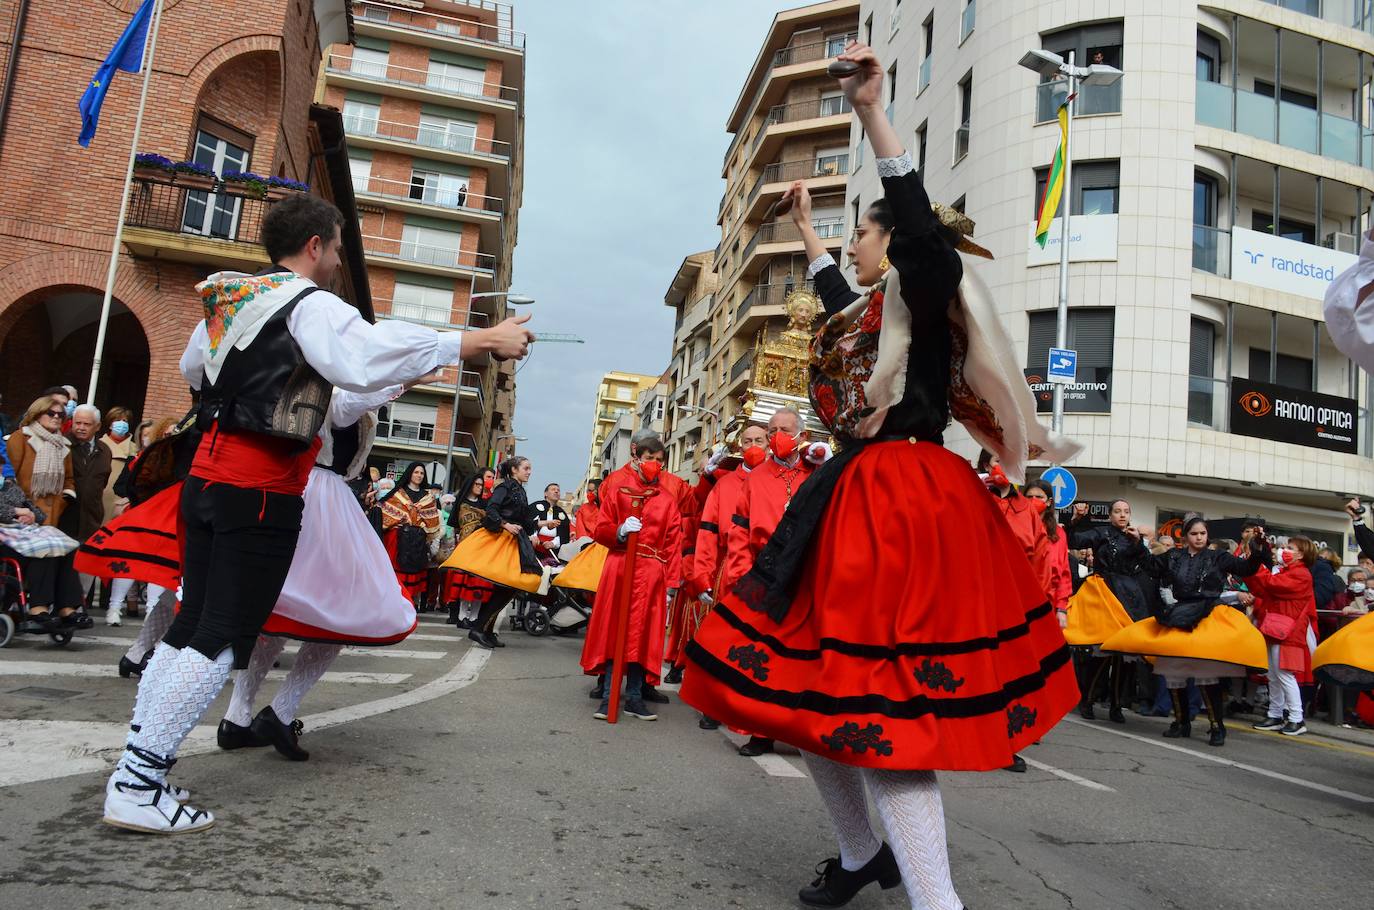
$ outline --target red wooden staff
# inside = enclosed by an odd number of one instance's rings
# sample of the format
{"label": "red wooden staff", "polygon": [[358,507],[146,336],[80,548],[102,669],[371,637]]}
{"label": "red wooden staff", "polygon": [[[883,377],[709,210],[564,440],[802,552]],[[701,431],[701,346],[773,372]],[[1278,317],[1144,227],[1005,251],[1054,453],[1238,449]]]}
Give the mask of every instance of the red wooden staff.
{"label": "red wooden staff", "polygon": [[[625,670],[624,665],[630,607],[637,550],[638,532],[630,532],[626,538],[626,550],[622,578],[622,587],[618,594],[614,644],[612,655],[612,667],[606,682],[609,694],[607,723],[617,723],[620,711],[621,688]],[[656,494],[657,490],[649,490],[639,493],[629,488],[622,488],[619,492],[627,496],[631,504],[631,517],[641,518],[644,502]]]}

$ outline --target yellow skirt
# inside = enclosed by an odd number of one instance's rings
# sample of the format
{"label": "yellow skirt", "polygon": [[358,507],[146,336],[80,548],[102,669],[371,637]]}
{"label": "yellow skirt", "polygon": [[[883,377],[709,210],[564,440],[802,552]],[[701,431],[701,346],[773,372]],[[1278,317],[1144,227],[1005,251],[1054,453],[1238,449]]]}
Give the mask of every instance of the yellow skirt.
{"label": "yellow skirt", "polygon": [[1267,647],[1263,636],[1241,612],[1226,606],[1218,606],[1192,630],[1165,627],[1152,618],[1136,622],[1114,634],[1101,645],[1102,650],[1155,657],[1183,658],[1214,661],[1261,669],[1267,667]]}
{"label": "yellow skirt", "polygon": [[542,593],[547,590],[548,574],[522,574],[520,566],[519,545],[512,535],[504,531],[497,533],[478,528],[457,545],[450,557],[444,562],[442,568],[461,570],[485,579],[495,584],[530,593]]}
{"label": "yellow skirt", "polygon": [[1101,576],[1093,575],[1086,579],[1076,594],[1070,598],[1064,637],[1070,646],[1100,645],[1119,631],[1132,625],[1132,621],[1129,615]]}
{"label": "yellow skirt", "polygon": [[554,580],[552,586],[596,593],[603,569],[609,552],[608,548],[601,544],[593,542],[587,545],[574,557]]}
{"label": "yellow skirt", "polygon": [[1374,613],[1370,613],[1340,629],[1319,645],[1313,657],[1313,672],[1337,684],[1359,688],[1374,688]]}

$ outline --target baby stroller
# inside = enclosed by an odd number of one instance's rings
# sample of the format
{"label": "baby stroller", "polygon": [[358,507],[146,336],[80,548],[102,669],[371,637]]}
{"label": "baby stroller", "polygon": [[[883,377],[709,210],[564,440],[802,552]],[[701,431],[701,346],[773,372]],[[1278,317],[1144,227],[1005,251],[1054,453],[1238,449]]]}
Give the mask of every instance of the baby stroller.
{"label": "baby stroller", "polygon": [[[15,551],[7,547],[0,546],[0,648],[8,646],[12,642],[19,626],[24,622],[28,607],[23,574],[23,561]],[[68,645],[73,635],[73,629],[65,629],[47,633],[53,642],[60,646]]]}
{"label": "baby stroller", "polygon": [[[541,637],[549,634],[566,635],[581,631],[589,623],[590,611],[576,592],[551,586],[546,594],[522,594],[515,602],[511,623],[512,629],[522,629],[532,636]],[[566,563],[564,556],[570,544],[556,551],[557,539],[553,529],[542,529],[534,547],[541,561],[558,572]]]}

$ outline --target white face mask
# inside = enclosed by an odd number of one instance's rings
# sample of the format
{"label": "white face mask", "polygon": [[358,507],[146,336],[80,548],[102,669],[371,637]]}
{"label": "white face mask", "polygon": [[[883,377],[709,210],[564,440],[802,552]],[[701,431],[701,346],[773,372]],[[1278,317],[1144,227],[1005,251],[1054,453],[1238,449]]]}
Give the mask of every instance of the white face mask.
{"label": "white face mask", "polygon": [[1366,589],[1366,584],[1363,582],[1352,582],[1348,587],[1349,592],[1353,595],[1360,595],[1365,593]]}

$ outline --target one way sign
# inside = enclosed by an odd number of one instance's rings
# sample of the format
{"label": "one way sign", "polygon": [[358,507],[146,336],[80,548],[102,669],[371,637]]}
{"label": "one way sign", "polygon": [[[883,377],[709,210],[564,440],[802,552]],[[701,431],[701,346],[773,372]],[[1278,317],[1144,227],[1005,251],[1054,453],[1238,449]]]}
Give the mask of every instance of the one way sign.
{"label": "one way sign", "polygon": [[1052,347],[1049,352],[1047,376],[1049,382],[1069,384],[1076,382],[1076,363],[1077,355],[1075,350],[1055,348]]}

